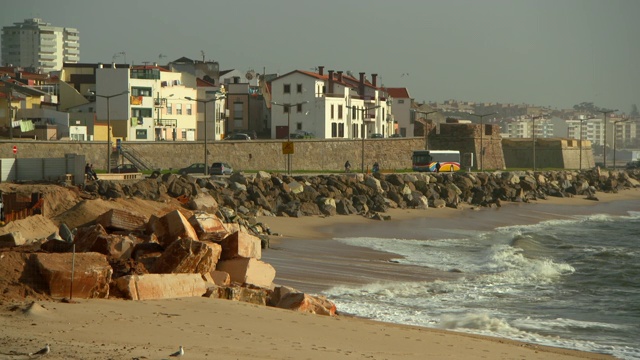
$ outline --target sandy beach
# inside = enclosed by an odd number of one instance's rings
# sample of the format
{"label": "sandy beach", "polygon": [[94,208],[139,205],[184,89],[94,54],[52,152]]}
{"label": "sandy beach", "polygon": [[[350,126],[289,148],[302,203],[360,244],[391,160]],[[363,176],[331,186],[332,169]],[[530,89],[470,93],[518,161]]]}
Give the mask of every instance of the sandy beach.
{"label": "sandy beach", "polygon": [[[184,298],[158,301],[81,300],[73,304],[43,301],[0,304],[0,359],[29,359],[29,353],[39,350],[47,343],[51,344],[51,352],[46,359],[167,359],[182,345],[188,359],[547,359],[612,359],[610,356],[528,344],[515,341],[440,330],[390,324],[346,316],[328,317],[217,299],[201,298]],[[592,201],[579,198],[542,200],[527,204],[507,204],[500,208],[484,209],[465,209],[390,210],[391,221],[377,221],[355,216],[288,218],[261,218],[278,236],[273,237],[270,248],[264,251],[263,258],[277,269],[276,283],[295,287],[303,291],[316,293],[334,285],[363,283],[383,279],[435,279],[458,276],[454,273],[420,269],[408,272],[394,262],[391,254],[347,246],[331,239],[338,237],[375,235],[391,238],[398,227],[403,226],[410,230],[413,221],[431,221],[434,228],[492,229],[499,226],[536,223],[543,220],[599,213],[624,214],[631,210],[640,212],[640,191],[630,190],[615,194],[598,194],[600,201]],[[445,235],[447,233],[432,232],[414,235],[427,239]]]}

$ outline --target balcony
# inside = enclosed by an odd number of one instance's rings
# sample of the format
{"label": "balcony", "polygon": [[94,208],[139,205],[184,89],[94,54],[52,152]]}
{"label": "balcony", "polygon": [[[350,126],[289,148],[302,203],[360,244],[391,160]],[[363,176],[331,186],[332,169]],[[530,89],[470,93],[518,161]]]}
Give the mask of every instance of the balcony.
{"label": "balcony", "polygon": [[39,56],[39,60],[42,61],[48,61],[46,60],[52,61],[56,60],[57,56],[54,54],[40,54]]}
{"label": "balcony", "polygon": [[77,49],[67,48],[69,49],[65,49],[65,55],[77,55],[79,54],[79,50]]}
{"label": "balcony", "polygon": [[177,127],[177,119],[156,119],[155,122],[155,127]]}
{"label": "balcony", "polygon": [[69,35],[65,36],[65,38],[66,41],[71,41],[78,42],[79,40],[79,36],[75,35]]}

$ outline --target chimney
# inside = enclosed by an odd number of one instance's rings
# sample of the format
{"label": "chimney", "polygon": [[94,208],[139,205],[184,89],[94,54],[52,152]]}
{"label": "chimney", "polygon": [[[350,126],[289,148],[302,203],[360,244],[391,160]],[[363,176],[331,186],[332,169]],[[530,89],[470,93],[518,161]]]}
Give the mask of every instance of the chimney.
{"label": "chimney", "polygon": [[116,63],[114,62],[112,62],[111,66],[114,70],[116,67]]}
{"label": "chimney", "polygon": [[103,63],[98,63],[98,68],[101,68],[99,69],[103,68]]}
{"label": "chimney", "polygon": [[365,94],[364,93],[365,85],[364,87],[365,75],[364,71],[359,73],[360,77],[359,86],[359,91],[360,95],[364,97]]}
{"label": "chimney", "polygon": [[157,67],[158,65],[157,61],[156,63],[155,61],[153,64],[154,67]]}
{"label": "chimney", "polygon": [[329,94],[333,94],[333,86],[334,88],[333,81],[333,76],[334,70],[328,70],[328,83],[329,81],[328,88],[328,92]]}
{"label": "chimney", "polygon": [[337,71],[338,77],[338,81],[341,82],[343,81],[343,71]]}
{"label": "chimney", "polygon": [[325,75],[324,74],[324,66],[318,66],[318,74],[321,76]]}
{"label": "chimney", "polygon": [[378,74],[371,74],[372,79],[372,83],[373,87],[377,87],[377,78]]}

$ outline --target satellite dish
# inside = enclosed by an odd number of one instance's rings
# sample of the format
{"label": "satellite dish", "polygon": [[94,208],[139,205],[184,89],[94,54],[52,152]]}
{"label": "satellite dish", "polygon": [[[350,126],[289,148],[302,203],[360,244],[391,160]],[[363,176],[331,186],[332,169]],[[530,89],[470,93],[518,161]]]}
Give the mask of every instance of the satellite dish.
{"label": "satellite dish", "polygon": [[248,80],[252,80],[255,76],[255,71],[251,70],[249,71],[245,74],[246,79]]}

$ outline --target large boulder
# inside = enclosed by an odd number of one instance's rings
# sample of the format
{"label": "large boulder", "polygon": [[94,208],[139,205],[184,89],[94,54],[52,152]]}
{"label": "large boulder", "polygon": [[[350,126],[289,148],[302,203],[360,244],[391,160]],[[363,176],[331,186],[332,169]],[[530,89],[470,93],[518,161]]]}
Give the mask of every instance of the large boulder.
{"label": "large boulder", "polygon": [[324,297],[320,296],[312,296],[307,294],[296,292],[289,292],[280,298],[279,302],[277,303],[276,307],[280,308],[293,310],[301,312],[330,316],[334,316],[337,310],[335,304]]}
{"label": "large boulder", "polygon": [[118,289],[127,299],[136,300],[163,299],[169,298],[192,297],[199,297],[205,294],[207,290],[206,284],[201,275],[197,274],[147,274],[143,275],[128,275],[116,279],[116,285]]}
{"label": "large boulder", "polygon": [[93,225],[79,228],[76,234],[74,239],[75,249],[76,252],[86,252],[91,251],[97,239],[102,236],[107,236],[107,233],[103,226],[99,224]]}
{"label": "large boulder", "polygon": [[230,234],[228,228],[220,218],[212,214],[204,212],[199,212],[189,218],[189,222],[195,230],[200,241],[220,241]]}
{"label": "large boulder", "polygon": [[152,216],[147,225],[147,229],[149,233],[154,233],[157,237],[160,244],[166,248],[173,242],[179,238],[198,240],[198,236],[194,228],[179,210],[175,210],[160,217]]}
{"label": "large boulder", "polygon": [[106,230],[115,231],[113,230],[133,231],[144,230],[147,220],[144,216],[128,211],[116,209],[112,209],[102,214],[96,219],[96,223],[101,225]]}
{"label": "large boulder", "polygon": [[271,288],[276,272],[274,268],[269,264],[256,259],[238,258],[236,259],[226,260],[218,262],[216,270],[227,272],[230,276],[232,282],[242,285],[251,285],[263,288]]}
{"label": "large boulder", "polygon": [[180,239],[173,242],[162,254],[155,262],[152,271],[154,273],[196,273],[203,274],[208,273],[215,268],[221,253],[221,248],[219,244],[188,239]]}
{"label": "large boulder", "polygon": [[251,258],[260,259],[262,254],[261,249],[261,239],[243,231],[236,231],[229,235],[220,242],[222,249],[221,259],[226,260],[240,257],[243,258]]}
{"label": "large boulder", "polygon": [[260,288],[259,289],[236,286],[212,286],[206,291],[205,297],[224,299],[244,302],[266,306],[269,290]]}
{"label": "large boulder", "polygon": [[[68,253],[58,253],[54,254],[39,253],[32,255],[31,259],[36,265],[43,280],[47,285],[49,293],[52,297],[69,297],[72,288],[72,298],[107,298],[109,294],[109,285],[113,272],[104,255],[96,253],[80,253],[76,254]],[[73,277],[73,285],[70,284]]]}

